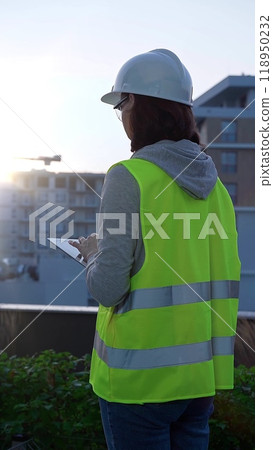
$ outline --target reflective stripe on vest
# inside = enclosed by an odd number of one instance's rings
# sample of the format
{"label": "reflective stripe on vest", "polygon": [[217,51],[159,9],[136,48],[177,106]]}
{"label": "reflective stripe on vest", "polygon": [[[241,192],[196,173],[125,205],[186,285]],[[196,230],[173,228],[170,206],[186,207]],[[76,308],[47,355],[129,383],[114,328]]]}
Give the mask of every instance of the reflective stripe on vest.
{"label": "reflective stripe on vest", "polygon": [[211,360],[213,356],[228,355],[233,355],[234,342],[235,336],[219,337],[215,337],[210,341],[201,342],[189,344],[149,349],[125,349],[115,348],[107,346],[99,336],[98,332],[96,331],[94,342],[94,347],[99,357],[106,363],[108,367],[118,369],[135,370],[148,369],[178,365],[193,364]]}
{"label": "reflective stripe on vest", "polygon": [[138,289],[129,293],[125,301],[115,307],[115,313],[120,314],[125,313],[131,310],[140,309],[158,308],[199,302],[206,301],[213,299],[218,299],[237,298],[239,291],[239,282],[231,280],[216,280],[218,281],[203,282],[155,288]]}

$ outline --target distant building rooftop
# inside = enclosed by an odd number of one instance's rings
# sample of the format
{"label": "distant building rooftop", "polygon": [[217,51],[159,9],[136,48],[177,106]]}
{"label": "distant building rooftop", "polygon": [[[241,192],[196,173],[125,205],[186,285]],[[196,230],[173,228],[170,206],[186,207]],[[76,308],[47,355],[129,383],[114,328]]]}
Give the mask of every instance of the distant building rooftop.
{"label": "distant building rooftop", "polygon": [[255,77],[250,75],[243,75],[239,76],[228,76],[196,99],[193,103],[193,112],[198,125],[200,125],[204,119],[211,118],[218,118],[230,120],[234,119],[234,117],[239,116],[244,119],[249,118],[254,118],[255,114],[254,97],[255,99]]}
{"label": "distant building rooftop", "polygon": [[255,77],[251,75],[246,75],[236,76],[230,75],[224,79],[200,96],[194,101],[194,107],[202,106],[206,106],[219,107],[224,106],[228,97],[230,104],[234,103],[238,98],[248,94],[249,91],[255,89]]}

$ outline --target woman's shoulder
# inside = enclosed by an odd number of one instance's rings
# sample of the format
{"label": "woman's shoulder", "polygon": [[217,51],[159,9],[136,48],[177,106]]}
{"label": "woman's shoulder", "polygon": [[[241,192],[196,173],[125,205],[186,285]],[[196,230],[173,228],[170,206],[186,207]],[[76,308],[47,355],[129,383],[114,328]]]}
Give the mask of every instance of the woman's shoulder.
{"label": "woman's shoulder", "polygon": [[129,208],[130,210],[133,206],[133,210],[139,202],[140,193],[138,184],[133,176],[125,166],[121,164],[118,164],[111,167],[111,168],[106,175],[102,194],[105,201],[107,197],[107,203],[128,203]]}
{"label": "woman's shoulder", "polygon": [[121,186],[133,185],[137,185],[137,184],[133,176],[130,172],[122,162],[114,165],[110,168],[106,175],[105,181],[106,183],[117,184],[117,185],[123,187]]}

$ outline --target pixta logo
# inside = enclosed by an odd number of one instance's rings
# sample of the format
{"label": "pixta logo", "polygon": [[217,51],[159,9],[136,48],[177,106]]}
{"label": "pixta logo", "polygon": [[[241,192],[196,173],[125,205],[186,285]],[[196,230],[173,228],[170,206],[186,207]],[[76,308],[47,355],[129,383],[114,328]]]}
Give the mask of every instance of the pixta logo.
{"label": "pixta logo", "polygon": [[[53,203],[49,202],[29,215],[29,240],[36,242],[38,234],[38,242],[42,245],[46,246],[46,232],[47,224],[49,223],[49,237],[56,238],[57,230],[57,226],[61,223],[65,221],[69,217],[75,213],[75,211],[69,209],[60,214],[58,214],[66,208],[59,206],[55,206]],[[68,224],[68,231],[60,237],[63,239],[68,239],[72,237],[74,232],[74,222],[72,219]],[[50,242],[51,249],[56,247]],[[41,214],[43,216],[36,220]]]}
{"label": "pixta logo", "polygon": [[[181,235],[184,240],[191,239],[191,227],[192,221],[201,220],[200,213],[163,213],[157,218],[151,213],[145,212],[144,215],[151,227],[142,239],[151,239],[155,234],[159,235],[161,239],[171,239],[164,228],[164,223],[166,219],[177,220],[181,220]],[[126,213],[96,213],[96,229],[98,239],[102,239],[105,232],[112,234],[117,234],[122,235],[126,234],[126,217],[128,219],[128,215],[126,216]],[[207,236],[218,234],[221,239],[229,239],[216,213],[208,213],[206,219],[200,223],[200,231],[198,237],[201,240],[206,239]],[[130,218],[131,234],[132,239],[139,239],[139,224],[140,222],[138,213],[129,214]]]}

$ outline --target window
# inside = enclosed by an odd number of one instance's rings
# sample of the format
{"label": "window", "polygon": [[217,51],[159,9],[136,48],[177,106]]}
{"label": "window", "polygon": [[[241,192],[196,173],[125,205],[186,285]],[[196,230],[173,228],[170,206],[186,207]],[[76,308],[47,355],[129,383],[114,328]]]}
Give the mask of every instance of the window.
{"label": "window", "polygon": [[17,241],[14,239],[12,239],[11,242],[11,249],[17,249]]}
{"label": "window", "polygon": [[65,202],[66,198],[66,194],[63,192],[57,192],[56,195],[56,200],[57,204],[59,202]]}
{"label": "window", "polygon": [[76,177],[71,178],[70,176],[69,181],[69,189],[74,190],[76,189]]}
{"label": "window", "polygon": [[25,208],[24,211],[24,217],[22,218],[27,219],[29,219],[30,214],[32,214],[30,213],[34,212],[29,209]]}
{"label": "window", "polygon": [[49,181],[48,177],[44,176],[39,176],[41,177],[38,177],[37,183],[38,187],[48,187],[49,183]]}
{"label": "window", "polygon": [[86,219],[90,219],[95,220],[95,210],[92,208],[88,209],[85,212],[85,217]]}
{"label": "window", "polygon": [[225,186],[232,200],[234,205],[238,204],[237,203],[237,184],[235,183],[225,183]]}
{"label": "window", "polygon": [[73,205],[75,207],[80,206],[84,206],[83,200],[84,200],[81,195],[77,195],[73,197],[73,204],[71,198],[70,199],[70,205]]}
{"label": "window", "polygon": [[24,241],[23,244],[23,249],[24,251],[28,251],[29,249],[29,242],[28,241]]}
{"label": "window", "polygon": [[237,132],[237,126],[236,122],[222,121],[221,124],[221,130],[222,132],[220,136],[221,142],[226,143],[232,143],[236,142]]}
{"label": "window", "polygon": [[25,237],[29,235],[29,226],[28,224],[24,224],[24,226],[22,228],[21,235],[25,236]]}
{"label": "window", "polygon": [[240,106],[241,108],[245,108],[247,99],[247,95],[245,94],[244,94],[240,97],[239,102],[240,100]]}
{"label": "window", "polygon": [[69,201],[70,205],[74,205],[76,202],[76,196],[72,194],[72,196],[70,193],[69,197]]}
{"label": "window", "polygon": [[24,194],[22,198],[22,202],[25,206],[26,205],[30,204],[30,196],[28,194]]}
{"label": "window", "polygon": [[221,171],[224,173],[236,173],[237,171],[237,153],[235,152],[222,152],[221,155]]}
{"label": "window", "polygon": [[48,193],[46,192],[40,192],[38,198],[38,199],[40,202],[44,202],[48,200]]}
{"label": "window", "polygon": [[57,227],[57,232],[58,234],[63,233],[66,231],[66,224],[63,222],[62,222],[58,224]]}
{"label": "window", "polygon": [[22,216],[26,219],[30,218],[29,217],[29,213],[28,209],[25,208],[24,211],[24,216]]}
{"label": "window", "polygon": [[57,177],[55,180],[55,187],[58,188],[65,188],[66,186],[66,178],[64,177]]}
{"label": "window", "polygon": [[94,189],[95,191],[96,185],[96,179],[89,177],[91,178],[87,177],[86,177],[84,178],[87,184],[86,186],[87,190],[89,188],[92,193],[92,189]]}
{"label": "window", "polygon": [[86,186],[84,182],[80,179],[77,179],[76,182],[76,190],[82,192],[86,191],[85,190],[85,186]]}
{"label": "window", "polygon": [[90,194],[86,195],[85,200],[85,205],[90,206],[94,206],[96,202],[95,194],[89,193]]}

